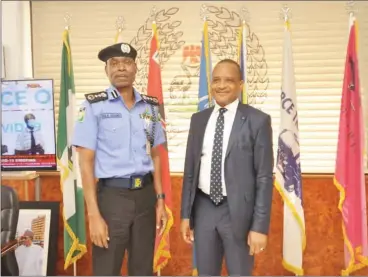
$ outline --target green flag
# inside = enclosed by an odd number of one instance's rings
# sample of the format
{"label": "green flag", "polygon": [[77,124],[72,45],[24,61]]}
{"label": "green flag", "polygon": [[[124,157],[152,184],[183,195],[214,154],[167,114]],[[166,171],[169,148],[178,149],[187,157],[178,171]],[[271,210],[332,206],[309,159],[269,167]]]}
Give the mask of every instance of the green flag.
{"label": "green flag", "polygon": [[60,179],[61,189],[63,193],[63,210],[64,232],[64,269],[68,268],[71,264],[75,262],[87,252],[86,243],[84,204],[84,199],[82,186],[77,181],[77,177],[74,163],[76,155],[71,145],[72,132],[74,123],[73,117],[74,113],[74,105],[75,89],[71,50],[69,42],[69,31],[64,29],[63,36],[62,61],[61,66],[60,94],[57,141],[57,151],[58,165],[60,169]]}

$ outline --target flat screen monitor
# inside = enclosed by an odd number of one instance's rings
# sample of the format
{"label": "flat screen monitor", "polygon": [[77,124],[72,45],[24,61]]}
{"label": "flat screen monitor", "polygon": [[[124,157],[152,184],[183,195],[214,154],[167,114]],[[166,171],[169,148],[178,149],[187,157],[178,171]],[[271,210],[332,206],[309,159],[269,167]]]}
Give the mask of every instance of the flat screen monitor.
{"label": "flat screen monitor", "polygon": [[55,128],[53,79],[30,79],[28,80],[2,80],[2,93],[1,97],[2,113],[1,165],[2,171],[27,171],[50,170],[56,170],[57,166],[56,157],[56,149]]}

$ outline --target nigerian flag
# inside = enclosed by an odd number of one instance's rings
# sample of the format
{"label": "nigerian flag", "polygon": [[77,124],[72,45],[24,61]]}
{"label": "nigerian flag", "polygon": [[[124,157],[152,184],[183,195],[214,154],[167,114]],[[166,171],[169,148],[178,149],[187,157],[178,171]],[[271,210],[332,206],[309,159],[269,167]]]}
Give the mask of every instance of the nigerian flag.
{"label": "nigerian flag", "polygon": [[63,210],[64,232],[64,269],[68,268],[70,265],[79,259],[87,252],[86,245],[85,220],[84,211],[84,199],[82,186],[77,180],[77,176],[74,163],[76,154],[71,145],[72,132],[74,123],[74,99],[75,93],[74,78],[72,62],[71,50],[69,42],[69,32],[66,28],[63,33],[63,43],[61,68],[60,95],[58,125],[57,136],[57,152],[58,164],[60,171],[60,179],[61,189],[63,193]]}

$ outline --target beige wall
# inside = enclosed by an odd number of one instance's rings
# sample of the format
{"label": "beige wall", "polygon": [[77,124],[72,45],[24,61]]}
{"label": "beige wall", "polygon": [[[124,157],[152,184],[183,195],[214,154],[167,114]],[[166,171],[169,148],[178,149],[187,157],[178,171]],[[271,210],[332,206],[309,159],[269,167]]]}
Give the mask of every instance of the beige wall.
{"label": "beige wall", "polygon": [[[292,12],[291,26],[293,34],[293,44],[301,145],[301,162],[303,173],[334,172],[342,84],[348,34],[348,15],[345,8],[345,2],[339,1],[288,2]],[[57,105],[60,80],[61,36],[64,26],[63,18],[66,12],[71,13],[71,38],[77,98],[78,105],[84,99],[83,94],[102,90],[109,85],[104,72],[104,66],[97,58],[97,54],[100,49],[114,42],[115,32],[115,21],[118,16],[123,16],[126,24],[122,35],[125,41],[132,43],[138,49],[138,64],[140,71],[137,77],[137,88],[144,93],[147,86],[147,61],[151,31],[151,24],[148,20],[153,2],[71,2],[32,2],[32,19],[34,62],[34,74],[36,78],[53,78],[55,82],[55,97]],[[251,104],[272,115],[274,134],[274,142],[277,143],[279,123],[279,104],[281,81],[282,47],[283,43],[283,23],[278,16],[283,2],[273,1],[266,2],[256,1],[250,2],[228,1],[211,4],[207,3],[210,23],[212,58],[214,64],[220,59],[226,57],[237,59],[237,48],[236,34],[240,21],[239,15],[242,7],[246,7],[250,13],[248,45],[249,50],[248,69],[248,83],[251,94],[258,96],[251,98]],[[164,2],[155,3],[158,14],[156,20],[160,29],[162,75],[168,131],[171,171],[182,172],[185,149],[190,116],[197,108],[199,56],[198,48],[201,40],[202,23],[199,14],[201,6],[204,2]],[[357,3],[360,32],[360,59],[362,90],[367,94],[368,42],[368,18],[361,15],[368,14],[368,2]]]}

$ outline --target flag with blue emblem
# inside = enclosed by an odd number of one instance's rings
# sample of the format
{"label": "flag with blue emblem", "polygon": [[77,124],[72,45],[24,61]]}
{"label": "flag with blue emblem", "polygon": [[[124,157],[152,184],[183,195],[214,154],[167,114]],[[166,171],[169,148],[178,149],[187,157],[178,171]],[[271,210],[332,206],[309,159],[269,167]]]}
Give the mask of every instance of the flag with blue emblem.
{"label": "flag with blue emblem", "polygon": [[[211,75],[212,68],[209,41],[208,26],[208,22],[205,20],[203,28],[203,32],[201,50],[200,66],[199,85],[199,90],[198,99],[199,97],[198,110],[200,111],[209,107],[212,106],[212,100],[210,91]],[[211,103],[211,105],[208,104]]]}
{"label": "flag with blue emblem", "polygon": [[306,245],[305,226],[304,214],[302,196],[302,184],[300,158],[300,152],[296,92],[290,26],[287,20],[285,26],[283,57],[282,78],[282,82],[280,102],[280,131],[278,139],[278,146],[276,166],[275,186],[282,198],[284,203],[283,245],[283,258],[282,263],[285,269],[297,275],[303,275],[303,253]]}
{"label": "flag with blue emblem", "polygon": [[243,90],[240,96],[240,99],[243,104],[248,104],[248,96],[247,75],[247,27],[245,22],[243,22],[240,29],[239,35],[239,39],[238,56],[239,60],[238,60],[240,67],[242,75],[242,78],[244,82]]}

